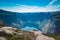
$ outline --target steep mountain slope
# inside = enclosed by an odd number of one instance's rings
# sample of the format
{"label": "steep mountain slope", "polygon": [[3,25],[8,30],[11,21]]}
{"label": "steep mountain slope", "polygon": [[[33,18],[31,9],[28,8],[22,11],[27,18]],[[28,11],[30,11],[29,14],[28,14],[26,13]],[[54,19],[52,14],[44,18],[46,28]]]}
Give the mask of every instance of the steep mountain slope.
{"label": "steep mountain slope", "polygon": [[[0,25],[3,24],[6,26],[10,26],[20,28],[18,29],[23,29],[21,28],[25,29],[24,28],[26,29],[27,27],[27,25],[29,29],[31,27],[32,28],[33,26],[33,29],[30,30],[33,30],[35,28],[41,31],[48,33],[60,33],[60,26],[59,28],[60,24],[59,26],[60,22],[60,11],[56,12],[43,12],[29,13],[23,13],[11,12],[3,10],[0,10]],[[3,23],[1,23],[2,20]],[[25,27],[26,27],[26,28],[25,28]]]}
{"label": "steep mountain slope", "polygon": [[54,23],[56,27],[55,28],[55,33],[60,35],[60,12],[58,11],[59,12],[54,12],[53,16],[52,14],[54,21]]}

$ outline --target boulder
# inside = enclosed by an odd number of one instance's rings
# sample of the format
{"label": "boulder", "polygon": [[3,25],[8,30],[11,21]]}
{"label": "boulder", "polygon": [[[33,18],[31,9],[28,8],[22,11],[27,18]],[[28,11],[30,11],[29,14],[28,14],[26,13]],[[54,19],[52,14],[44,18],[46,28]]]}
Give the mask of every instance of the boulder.
{"label": "boulder", "polygon": [[6,38],[2,37],[0,37],[0,40],[8,40]]}
{"label": "boulder", "polygon": [[0,33],[3,32],[4,33],[14,35],[12,34],[17,33],[14,31],[18,29],[17,28],[9,27],[4,27],[0,28]]}

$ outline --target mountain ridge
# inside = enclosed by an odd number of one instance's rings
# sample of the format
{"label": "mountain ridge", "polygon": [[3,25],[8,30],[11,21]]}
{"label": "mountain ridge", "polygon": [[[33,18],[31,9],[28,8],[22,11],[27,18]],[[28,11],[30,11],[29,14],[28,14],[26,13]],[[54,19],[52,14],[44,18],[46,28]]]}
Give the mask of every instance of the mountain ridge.
{"label": "mountain ridge", "polygon": [[[1,9],[0,12],[0,20],[2,20],[5,25],[5,26],[9,26],[16,27],[20,29],[21,28],[23,28],[27,26],[33,27],[31,26],[38,28],[36,29],[42,30],[43,27],[41,26],[45,26],[45,23],[48,21],[46,20],[50,20],[55,23],[53,24],[56,25],[54,32],[57,33],[59,33],[60,32],[59,28],[60,29],[58,25],[59,25],[60,21],[59,23],[54,21],[56,20],[52,18],[55,18],[56,14],[57,16],[60,15],[60,11],[54,12],[42,12],[30,13],[24,13],[12,12],[4,10]],[[50,17],[49,18],[49,16],[50,16]],[[60,18],[59,17],[59,19],[60,19]],[[38,26],[38,24],[39,24],[39,25]],[[43,24],[43,23],[44,23],[44,24]]]}

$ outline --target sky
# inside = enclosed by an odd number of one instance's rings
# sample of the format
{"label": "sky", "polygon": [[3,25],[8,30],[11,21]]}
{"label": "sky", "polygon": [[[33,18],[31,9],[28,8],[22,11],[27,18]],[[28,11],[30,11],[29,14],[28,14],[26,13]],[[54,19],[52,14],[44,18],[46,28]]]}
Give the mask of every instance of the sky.
{"label": "sky", "polygon": [[43,12],[56,11],[60,11],[60,0],[0,0],[0,9],[1,9],[14,12]]}

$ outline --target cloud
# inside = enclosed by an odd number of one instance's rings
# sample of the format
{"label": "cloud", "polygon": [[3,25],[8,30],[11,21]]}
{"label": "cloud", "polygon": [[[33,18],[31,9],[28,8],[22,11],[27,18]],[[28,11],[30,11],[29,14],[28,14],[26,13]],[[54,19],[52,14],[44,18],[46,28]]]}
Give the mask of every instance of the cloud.
{"label": "cloud", "polygon": [[58,0],[53,0],[47,5],[50,5],[57,1]]}
{"label": "cloud", "polygon": [[56,11],[60,11],[60,5],[51,5],[55,2],[59,0],[51,0],[51,3],[50,1],[48,5],[43,7],[37,6],[32,6],[24,5],[16,4],[16,6],[4,8],[0,8],[8,11],[17,12],[23,13],[28,12],[47,12]]}
{"label": "cloud", "polygon": [[[59,1],[57,0],[51,0],[51,2],[49,2],[49,4],[45,7],[56,10],[56,8],[58,8],[59,5],[51,5],[55,3],[54,2]],[[57,6],[58,7],[56,7],[56,6]]]}
{"label": "cloud", "polygon": [[[60,11],[60,5],[52,5],[48,6],[48,5],[44,7],[36,6],[32,6],[22,5],[19,5],[11,7],[7,8],[9,7],[5,8],[0,8],[2,9],[14,12],[19,12],[23,13],[28,12],[45,12],[56,11]],[[51,4],[51,3],[50,2],[50,4]]]}

